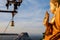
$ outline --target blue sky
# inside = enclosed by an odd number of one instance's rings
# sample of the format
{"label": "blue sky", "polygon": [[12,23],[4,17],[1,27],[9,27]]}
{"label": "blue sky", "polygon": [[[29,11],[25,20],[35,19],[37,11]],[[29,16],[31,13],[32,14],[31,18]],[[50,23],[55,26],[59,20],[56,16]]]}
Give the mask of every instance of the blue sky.
{"label": "blue sky", "polygon": [[[46,11],[49,11],[49,0],[23,0],[23,1],[20,7],[18,7],[18,13],[16,14],[14,19],[15,23],[15,27],[11,27],[10,25],[6,31],[6,33],[16,33],[27,32],[31,34],[42,34],[45,30],[45,28],[43,24],[43,19]],[[5,29],[11,18],[11,14],[9,13],[0,13],[0,31],[1,29],[0,33],[1,31],[3,33]],[[6,10],[5,4],[6,2],[6,0],[1,0],[0,3],[0,9]],[[14,9],[11,7],[13,6],[9,7],[9,10]]]}

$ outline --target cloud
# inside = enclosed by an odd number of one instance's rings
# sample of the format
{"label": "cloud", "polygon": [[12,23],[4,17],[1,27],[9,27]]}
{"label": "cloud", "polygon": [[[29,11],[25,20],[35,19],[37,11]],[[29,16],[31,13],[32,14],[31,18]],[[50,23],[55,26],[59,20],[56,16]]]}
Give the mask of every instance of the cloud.
{"label": "cloud", "polygon": [[7,0],[0,0],[0,6],[4,6],[6,1]]}
{"label": "cloud", "polygon": [[[16,25],[15,29],[16,27],[17,29],[15,30],[20,31],[21,30],[22,31],[29,32],[33,33],[33,31],[36,31],[37,34],[38,32],[38,34],[43,32],[43,28],[42,23],[36,22],[19,22],[15,23]],[[19,29],[19,27],[20,27],[20,28]],[[40,31],[40,32],[39,33],[39,31]],[[34,33],[35,33],[36,32],[34,32]]]}
{"label": "cloud", "polygon": [[[33,34],[36,33],[37,34],[44,32],[43,29],[45,29],[42,22],[43,22],[43,18],[44,18],[45,11],[49,9],[49,4],[48,3],[50,2],[45,0],[23,0],[23,2],[22,5],[20,6],[20,8],[18,8],[18,14],[16,14],[15,18],[14,18],[14,21],[15,21],[15,27],[14,28],[12,28],[9,26],[9,27],[6,32],[16,32],[18,33],[23,31],[26,31],[30,33],[33,33]],[[6,28],[5,25],[7,25],[9,20],[11,19],[11,14],[8,14],[6,13],[6,14],[0,14],[0,18],[1,20],[0,21],[1,21],[0,23],[2,24],[0,28],[3,28],[1,30]],[[0,7],[1,9],[4,9],[5,7]],[[4,3],[1,2],[0,0],[1,4],[0,5],[2,4],[3,5],[4,4],[5,5]],[[4,1],[4,0],[1,0]],[[5,24],[3,25],[3,24]],[[2,27],[2,26],[4,26]],[[4,31],[4,30],[3,31]],[[34,32],[33,31],[34,31]],[[35,31],[36,31],[36,32]]]}
{"label": "cloud", "polygon": [[[10,23],[7,30],[6,31],[6,32],[11,33],[16,33],[27,32],[33,34],[41,34],[43,32],[43,28],[42,23],[36,22],[27,22],[17,21],[16,23],[15,21],[15,26],[13,27],[10,26]],[[4,31],[7,26],[9,22],[0,22],[0,26],[1,30],[0,28],[1,31],[0,32],[4,32]],[[41,28],[40,29],[40,27],[41,27]],[[34,32],[33,33],[33,31],[34,31]]]}

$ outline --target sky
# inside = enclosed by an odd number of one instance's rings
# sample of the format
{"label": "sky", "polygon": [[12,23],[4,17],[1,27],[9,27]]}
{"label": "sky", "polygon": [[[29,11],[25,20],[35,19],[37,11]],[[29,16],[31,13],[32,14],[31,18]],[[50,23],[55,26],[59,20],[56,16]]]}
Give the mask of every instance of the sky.
{"label": "sky", "polygon": [[[45,15],[45,12],[48,11],[49,11],[49,1],[51,0],[23,0],[23,1],[20,7],[19,6],[17,11],[19,12],[15,15],[14,19],[15,25],[16,26],[12,27],[11,28],[10,23],[8,29],[7,28],[6,33],[16,33],[27,32],[31,34],[42,34],[45,30],[45,26],[43,24],[43,19]],[[11,18],[11,13],[4,13],[0,12],[0,32],[3,33],[4,33],[4,31],[8,24]],[[0,0],[0,10],[7,10],[5,4],[6,4],[6,0]],[[13,9],[13,5],[11,6],[10,6],[8,10],[12,10]]]}

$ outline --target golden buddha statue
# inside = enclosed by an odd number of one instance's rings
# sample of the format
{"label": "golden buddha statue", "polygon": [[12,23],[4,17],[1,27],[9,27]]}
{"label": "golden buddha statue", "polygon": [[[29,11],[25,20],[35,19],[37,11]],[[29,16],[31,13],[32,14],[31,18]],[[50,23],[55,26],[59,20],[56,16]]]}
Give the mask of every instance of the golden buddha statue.
{"label": "golden buddha statue", "polygon": [[60,40],[60,0],[50,0],[50,10],[53,15],[52,19],[49,21],[49,14],[46,10],[46,12],[43,23],[45,26],[46,27],[45,36],[44,40]]}

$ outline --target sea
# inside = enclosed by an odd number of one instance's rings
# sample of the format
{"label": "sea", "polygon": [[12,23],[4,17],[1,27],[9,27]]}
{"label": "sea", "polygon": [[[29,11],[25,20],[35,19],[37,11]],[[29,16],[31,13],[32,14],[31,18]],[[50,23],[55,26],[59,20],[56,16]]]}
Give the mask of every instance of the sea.
{"label": "sea", "polygon": [[43,35],[34,35],[30,36],[32,40],[42,40],[43,39]]}
{"label": "sea", "polygon": [[[0,40],[15,40],[17,36],[18,35],[10,35],[4,34],[6,35],[0,35]],[[32,40],[42,40],[43,36],[44,35],[29,35]]]}

